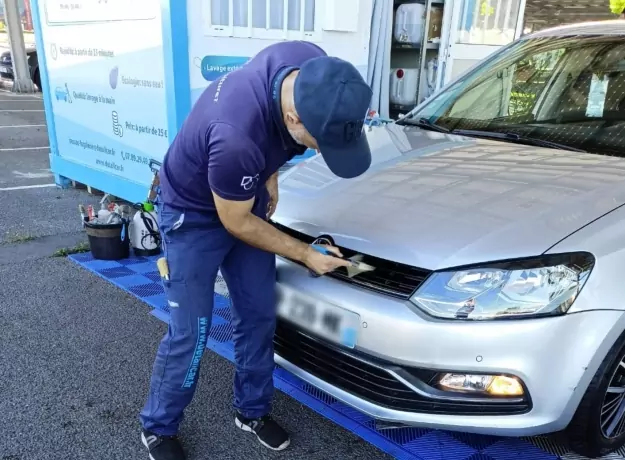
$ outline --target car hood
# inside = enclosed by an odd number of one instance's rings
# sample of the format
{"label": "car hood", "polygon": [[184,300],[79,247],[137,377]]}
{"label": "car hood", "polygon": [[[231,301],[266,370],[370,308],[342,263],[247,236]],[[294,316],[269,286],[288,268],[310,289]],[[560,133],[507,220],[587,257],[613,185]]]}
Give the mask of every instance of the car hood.
{"label": "car hood", "polygon": [[356,179],[339,179],[331,173],[320,155],[305,160],[283,172],[280,181],[280,199],[275,221],[311,236],[330,234],[338,245],[363,253],[431,270],[489,261],[531,256],[541,254],[576,230],[625,203],[625,159],[437,133],[409,126],[392,124],[370,129],[367,133],[374,161],[368,172]]}

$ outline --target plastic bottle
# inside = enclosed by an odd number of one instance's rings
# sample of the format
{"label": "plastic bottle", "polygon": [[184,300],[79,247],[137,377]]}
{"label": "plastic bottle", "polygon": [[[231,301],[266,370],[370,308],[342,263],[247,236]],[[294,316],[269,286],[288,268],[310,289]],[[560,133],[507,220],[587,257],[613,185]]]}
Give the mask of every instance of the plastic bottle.
{"label": "plastic bottle", "polygon": [[107,208],[104,202],[102,202],[101,205],[101,209],[98,211],[97,216],[98,220],[102,223],[106,223],[108,218],[111,214],[111,213]]}

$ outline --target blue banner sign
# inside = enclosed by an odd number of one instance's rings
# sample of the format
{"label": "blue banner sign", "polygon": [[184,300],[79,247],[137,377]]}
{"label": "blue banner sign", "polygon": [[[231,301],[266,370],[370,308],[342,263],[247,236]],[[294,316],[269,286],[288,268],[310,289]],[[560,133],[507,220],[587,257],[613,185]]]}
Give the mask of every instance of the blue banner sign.
{"label": "blue banner sign", "polygon": [[208,81],[214,81],[228,73],[239,68],[246,63],[249,59],[248,57],[236,56],[215,56],[209,55],[202,58],[200,67],[203,78]]}

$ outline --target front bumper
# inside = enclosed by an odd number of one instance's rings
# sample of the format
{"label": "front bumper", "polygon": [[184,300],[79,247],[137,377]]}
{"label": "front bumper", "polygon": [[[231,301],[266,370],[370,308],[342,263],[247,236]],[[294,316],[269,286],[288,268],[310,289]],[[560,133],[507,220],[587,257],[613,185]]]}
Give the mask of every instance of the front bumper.
{"label": "front bumper", "polygon": [[[619,311],[591,311],[552,318],[493,322],[468,322],[436,320],[423,314],[408,302],[363,290],[329,277],[311,278],[303,267],[278,259],[278,283],[360,314],[361,324],[355,351],[335,349],[354,359],[362,359],[383,369],[375,382],[392,386],[389,391],[400,391],[396,384],[400,382],[403,389],[420,390],[408,374],[416,375],[422,381],[424,372],[437,371],[442,372],[510,374],[521,379],[531,400],[524,408],[519,403],[516,412],[507,409],[506,415],[485,405],[484,410],[474,410],[466,403],[454,409],[453,401],[440,405],[426,399],[424,405],[414,398],[399,408],[352,385],[359,382],[357,374],[349,386],[336,377],[347,370],[359,373],[373,371],[370,367],[352,367],[343,360],[337,365],[329,363],[323,367],[298,364],[298,359],[289,348],[280,343],[289,328],[280,324],[276,336],[276,362],[294,374],[343,402],[375,418],[389,422],[443,429],[489,434],[523,436],[559,431],[568,425],[582,396],[603,358],[618,336],[623,313]],[[336,347],[301,330],[303,339],[318,341],[326,353]],[[378,380],[384,376],[391,377],[388,381]],[[402,374],[402,369],[412,372]]]}

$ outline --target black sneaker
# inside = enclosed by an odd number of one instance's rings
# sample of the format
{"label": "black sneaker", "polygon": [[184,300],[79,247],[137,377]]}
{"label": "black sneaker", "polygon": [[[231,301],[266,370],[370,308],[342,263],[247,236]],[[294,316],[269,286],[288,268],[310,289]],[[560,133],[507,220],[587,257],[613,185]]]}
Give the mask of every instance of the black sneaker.
{"label": "black sneaker", "polygon": [[248,419],[237,413],[235,416],[235,424],[241,430],[255,434],[261,444],[270,449],[276,451],[280,451],[286,449],[290,443],[290,439],[288,433],[273,420],[269,414],[258,419]]}
{"label": "black sneaker", "polygon": [[178,439],[177,436],[160,436],[145,430],[142,430],[142,434],[141,436],[142,442],[149,452],[149,456],[151,460],[186,460],[186,456]]}

